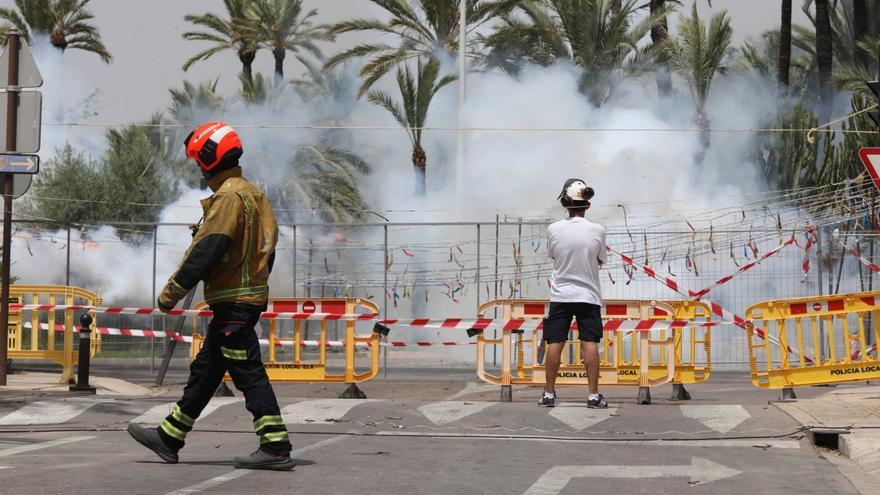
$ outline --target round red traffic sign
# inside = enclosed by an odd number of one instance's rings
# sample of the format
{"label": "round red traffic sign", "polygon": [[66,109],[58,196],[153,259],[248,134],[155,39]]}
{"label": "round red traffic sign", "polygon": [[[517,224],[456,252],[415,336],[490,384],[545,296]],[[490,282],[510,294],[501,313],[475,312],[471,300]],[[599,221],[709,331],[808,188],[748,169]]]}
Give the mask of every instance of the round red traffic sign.
{"label": "round red traffic sign", "polygon": [[821,311],[823,308],[822,304],[818,302],[815,302],[812,307],[814,311]]}
{"label": "round red traffic sign", "polygon": [[316,304],[312,301],[307,301],[303,303],[302,309],[303,313],[314,313],[316,309]]}

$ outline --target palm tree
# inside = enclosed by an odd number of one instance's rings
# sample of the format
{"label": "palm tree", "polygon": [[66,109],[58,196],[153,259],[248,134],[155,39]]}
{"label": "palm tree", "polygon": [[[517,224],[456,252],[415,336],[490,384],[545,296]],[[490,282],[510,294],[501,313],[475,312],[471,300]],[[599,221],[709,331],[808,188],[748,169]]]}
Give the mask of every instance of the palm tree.
{"label": "palm tree", "polygon": [[396,102],[388,93],[372,89],[368,94],[369,101],[387,110],[406,131],[412,146],[412,162],[415,172],[416,180],[415,191],[418,196],[424,196],[426,189],[426,170],[428,163],[427,156],[422,145],[422,132],[426,122],[429,108],[433,98],[439,90],[456,79],[456,76],[448,75],[438,79],[440,65],[436,58],[430,58],[425,62],[421,59],[417,60],[415,76],[406,64],[397,70],[397,83],[401,98],[401,103]]}
{"label": "palm tree", "polygon": [[291,81],[295,90],[305,102],[309,103],[313,108],[312,113],[318,121],[333,124],[342,122],[350,113],[350,105],[357,100],[357,90],[356,71],[351,64],[338,65],[331,69],[323,70],[323,61],[296,56],[306,70],[302,77]]}
{"label": "palm tree", "polygon": [[185,80],[181,89],[169,89],[171,104],[168,109],[170,115],[176,123],[191,126],[195,126],[207,120],[215,120],[223,111],[225,104],[223,97],[217,93],[218,79],[211,82],[202,82],[197,86]]}
{"label": "palm tree", "polygon": [[819,118],[821,123],[827,122],[830,118],[832,110],[834,92],[832,84],[833,56],[833,33],[831,27],[831,15],[828,0],[815,0],[816,18],[816,43],[815,48],[818,71],[819,93],[820,97]]}
{"label": "palm tree", "polygon": [[[651,16],[656,17],[656,21],[651,28],[651,37],[653,45],[657,48],[658,55],[662,56],[662,48],[664,44],[669,38],[667,16],[659,13],[666,8],[666,0],[650,0],[649,7]],[[658,93],[662,95],[669,95],[672,91],[672,82],[666,65],[662,64],[658,71],[657,80]]]}
{"label": "palm tree", "polygon": [[[440,52],[458,54],[459,22],[459,0],[369,0],[389,13],[389,20],[369,19],[353,19],[336,24],[330,28],[330,35],[367,32],[396,38],[397,43],[361,43],[332,57],[327,61],[326,68],[332,68],[347,61],[363,57],[371,58],[359,72],[364,81],[358,93],[358,98],[367,93],[374,83],[397,66],[409,60],[434,57]],[[521,0],[466,0],[467,58],[482,60],[478,46],[482,39],[477,32],[480,27]]]}
{"label": "palm tree", "polygon": [[0,8],[0,18],[8,22],[0,28],[0,35],[5,45],[6,35],[13,28],[22,33],[25,39],[30,43],[34,35],[47,35],[51,44],[62,52],[68,49],[78,49],[98,54],[105,63],[110,63],[112,56],[104,45],[96,27],[89,22],[95,17],[86,7],[90,0],[15,0],[17,11],[10,8]]}
{"label": "palm tree", "polygon": [[792,0],[783,0],[781,8],[781,25],[779,35],[779,43],[777,67],[777,81],[778,91],[780,95],[787,95],[790,77],[791,53],[791,34],[792,26],[791,22],[792,12]]}
{"label": "palm tree", "polygon": [[331,36],[327,34],[323,27],[313,25],[311,19],[317,14],[317,10],[310,10],[303,15],[302,0],[254,0],[252,11],[255,20],[254,29],[254,34],[260,46],[271,50],[275,61],[275,78],[277,87],[283,81],[284,63],[287,51],[297,52],[304,50],[316,56],[321,56],[321,50],[315,45],[315,41],[324,40],[332,40]]}
{"label": "palm tree", "polygon": [[206,41],[215,44],[187,60],[183,66],[185,71],[196,62],[205,60],[220,52],[227,50],[232,50],[236,52],[242,65],[242,73],[249,81],[252,77],[252,66],[259,48],[252,29],[253,19],[251,15],[250,6],[254,0],[223,0],[229,17],[225,19],[211,13],[185,16],[185,20],[204,29],[199,31],[190,31],[183,34],[184,39],[195,41]]}
{"label": "palm tree", "polygon": [[325,219],[337,223],[362,219],[368,205],[361,195],[359,189],[360,176],[371,171],[369,164],[360,156],[345,148],[322,141],[317,144],[298,147],[291,161],[291,165],[295,172],[284,186],[284,190],[291,192],[300,198],[299,202],[313,210],[320,211]]}
{"label": "palm tree", "polygon": [[867,0],[853,0],[853,34],[852,43],[857,46],[853,47],[855,55],[855,62],[866,67],[870,64],[867,52],[858,49],[857,43],[863,40],[870,32],[868,22],[870,18]]}
{"label": "palm tree", "polygon": [[727,70],[722,61],[730,46],[733,32],[726,9],[712,16],[708,29],[698,13],[695,2],[690,16],[681,19],[677,38],[671,38],[667,46],[671,64],[674,70],[687,81],[696,107],[694,120],[701,130],[702,146],[696,161],[701,162],[710,143],[710,130],[711,122],[706,113],[706,105],[715,74]]}
{"label": "palm tree", "polygon": [[524,62],[546,66],[561,60],[568,60],[582,69],[580,88],[595,106],[601,106],[609,97],[614,80],[622,74],[638,74],[650,66],[650,48],[640,48],[638,44],[669,11],[667,7],[658,7],[647,17],[634,22],[638,8],[637,0],[622,1],[619,11],[614,7],[614,0],[547,0],[543,2],[528,0],[521,3],[518,11],[502,16],[503,25],[485,40],[486,45],[490,50],[489,61],[503,70],[516,73]]}

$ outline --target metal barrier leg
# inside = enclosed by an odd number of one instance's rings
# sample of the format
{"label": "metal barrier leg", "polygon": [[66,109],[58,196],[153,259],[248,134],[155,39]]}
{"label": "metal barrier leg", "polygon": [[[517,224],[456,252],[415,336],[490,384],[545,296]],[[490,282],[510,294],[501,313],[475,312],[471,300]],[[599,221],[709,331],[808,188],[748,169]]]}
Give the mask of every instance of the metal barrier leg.
{"label": "metal barrier leg", "polygon": [[669,400],[690,400],[691,398],[690,394],[685,388],[683,383],[673,383],[673,393]]}
{"label": "metal barrier leg", "polygon": [[214,394],[214,397],[233,397],[234,395],[233,391],[231,390],[225,382],[221,382],[220,386],[217,389]]}
{"label": "metal barrier leg", "polygon": [[367,397],[365,393],[358,387],[356,383],[350,383],[346,390],[340,394],[339,398],[350,399],[366,399]]}
{"label": "metal barrier leg", "polygon": [[783,395],[782,399],[785,401],[790,400],[795,401],[793,400],[798,400],[793,388],[789,387],[785,387],[787,388],[783,388]]}
{"label": "metal barrier leg", "polygon": [[651,400],[650,387],[639,387],[638,398],[638,404],[650,404]]}
{"label": "metal barrier leg", "polygon": [[512,385],[502,385],[501,390],[501,397],[500,402],[512,402]]}

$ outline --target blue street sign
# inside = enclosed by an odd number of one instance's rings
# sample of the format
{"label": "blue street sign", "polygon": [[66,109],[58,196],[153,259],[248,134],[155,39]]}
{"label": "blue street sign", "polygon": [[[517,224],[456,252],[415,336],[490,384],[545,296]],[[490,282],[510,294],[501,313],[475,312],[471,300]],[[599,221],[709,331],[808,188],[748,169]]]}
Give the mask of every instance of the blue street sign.
{"label": "blue street sign", "polygon": [[36,174],[39,170],[39,158],[37,155],[17,154],[4,154],[0,153],[0,173],[29,174]]}

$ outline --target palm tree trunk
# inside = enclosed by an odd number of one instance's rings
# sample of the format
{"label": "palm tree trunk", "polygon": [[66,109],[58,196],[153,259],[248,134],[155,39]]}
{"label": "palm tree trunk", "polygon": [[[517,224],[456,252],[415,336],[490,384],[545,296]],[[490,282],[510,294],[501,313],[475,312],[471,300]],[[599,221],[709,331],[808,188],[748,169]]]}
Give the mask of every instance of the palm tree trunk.
{"label": "palm tree trunk", "polygon": [[711,143],[711,123],[706,114],[705,109],[701,107],[697,111],[694,121],[701,130],[699,135],[700,139],[699,148],[695,157],[697,164],[702,164],[704,161],[706,153]]}
{"label": "palm tree trunk", "polygon": [[828,0],[816,0],[816,48],[818,71],[818,77],[820,97],[819,119],[820,125],[829,121],[831,116],[833,101],[832,72],[833,61],[832,38],[832,31],[830,21],[830,12]]}
{"label": "palm tree trunk", "polygon": [[284,77],[284,69],[283,65],[286,54],[286,49],[282,47],[280,48],[277,47],[273,49],[273,54],[275,61],[275,77],[276,87],[280,88],[281,83],[283,83]]}
{"label": "palm tree trunk", "polygon": [[242,64],[242,72],[247,81],[252,82],[253,80],[253,75],[252,66],[255,59],[256,52],[252,51],[239,51],[239,58]]}
{"label": "palm tree trunk", "polygon": [[414,167],[416,183],[415,184],[415,195],[422,198],[426,192],[426,173],[427,159],[426,154],[420,143],[417,142],[413,147],[412,156],[412,162]]}
{"label": "palm tree trunk", "polygon": [[791,34],[792,0],[783,0],[781,11],[781,25],[779,39],[779,45],[777,65],[777,78],[778,94],[781,96],[787,96],[790,77],[791,49]]}
{"label": "palm tree trunk", "polygon": [[855,46],[856,42],[861,40],[870,33],[868,24],[869,18],[868,8],[866,0],[854,0],[853,5],[853,40],[855,59],[856,63],[869,68],[870,60],[869,54]]}
{"label": "palm tree trunk", "polygon": [[[664,15],[651,28],[651,37],[654,48],[658,50],[662,50],[662,44],[668,40],[669,36],[667,19]],[[658,71],[656,78],[656,82],[659,95],[664,96],[671,94],[672,90],[672,84],[668,66],[666,64],[662,64]],[[650,11],[651,15],[665,6],[666,0],[650,0]]]}

